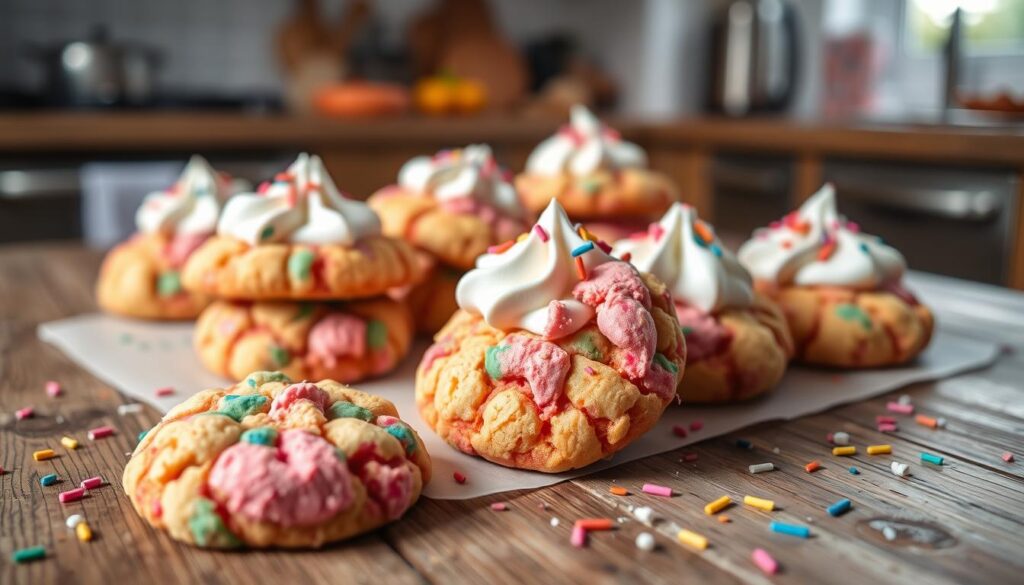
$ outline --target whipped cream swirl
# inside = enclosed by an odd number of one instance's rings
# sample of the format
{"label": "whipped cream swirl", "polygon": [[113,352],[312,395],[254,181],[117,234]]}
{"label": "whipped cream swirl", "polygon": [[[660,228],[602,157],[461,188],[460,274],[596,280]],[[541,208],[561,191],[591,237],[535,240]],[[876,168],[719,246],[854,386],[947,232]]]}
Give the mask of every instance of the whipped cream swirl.
{"label": "whipped cream swirl", "polygon": [[190,235],[209,235],[215,231],[222,205],[241,185],[232,181],[229,177],[218,174],[202,156],[194,155],[188,162],[178,180],[170,189],[151,193],[146,196],[135,217],[138,230],[143,233],[160,233]]}
{"label": "whipped cream swirl", "polygon": [[469,145],[463,149],[442,151],[433,156],[419,156],[408,161],[399,171],[398,184],[403,188],[429,195],[444,203],[467,199],[489,206],[509,217],[520,218],[525,214],[513,185],[509,182],[510,177],[507,171],[498,165],[488,145]]}
{"label": "whipped cream swirl", "polygon": [[526,173],[550,176],[560,176],[566,173],[576,176],[585,176],[599,170],[615,170],[625,168],[642,168],[647,166],[647,158],[643,149],[633,143],[622,140],[618,132],[605,126],[584,106],[576,104],[571,111],[570,124],[561,128],[557,133],[541,142],[529,156],[526,166]]}
{"label": "whipped cream swirl", "polygon": [[346,198],[337,188],[326,170],[320,157],[303,153],[285,172],[278,175],[273,183],[261,185],[259,192],[238,195],[230,199],[223,212],[217,228],[218,234],[238,238],[252,245],[274,242],[286,242],[316,245],[336,244],[341,245],[352,245],[362,238],[382,233],[379,217],[364,203]]}
{"label": "whipped cream swirl", "polygon": [[658,223],[651,225],[648,232],[617,242],[612,250],[615,255],[621,257],[628,252],[634,266],[641,271],[652,273],[668,285],[675,300],[682,301],[707,313],[712,313],[727,308],[741,308],[751,306],[753,299],[751,277],[731,252],[724,247],[711,226],[699,219],[696,212],[691,206],[675,203]]}
{"label": "whipped cream swirl", "polygon": [[898,251],[882,242],[881,238],[861,233],[859,226],[837,213],[835,191],[831,184],[826,184],[797,210],[767,228],[758,229],[752,238],[741,247],[738,253],[739,260],[752,274],[756,280],[771,282],[778,285],[833,286],[872,290],[898,283],[906,268],[905,260]]}
{"label": "whipped cream swirl", "polygon": [[460,308],[480,315],[492,327],[506,331],[523,329],[545,337],[549,332],[549,306],[553,300],[561,303],[559,335],[568,335],[580,329],[595,316],[594,309],[573,297],[573,288],[580,281],[573,252],[583,246],[589,250],[579,255],[587,272],[602,264],[617,261],[592,242],[581,237],[558,202],[553,199],[528,235],[501,253],[489,253],[478,258],[476,268],[464,275],[457,285],[456,298]]}

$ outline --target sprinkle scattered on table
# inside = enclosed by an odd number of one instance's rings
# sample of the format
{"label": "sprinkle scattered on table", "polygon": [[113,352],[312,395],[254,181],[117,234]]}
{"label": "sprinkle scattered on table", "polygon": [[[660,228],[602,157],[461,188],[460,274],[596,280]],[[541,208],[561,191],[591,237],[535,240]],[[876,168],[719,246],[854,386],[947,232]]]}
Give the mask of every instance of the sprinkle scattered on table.
{"label": "sprinkle scattered on table", "polygon": [[34,408],[30,406],[24,407],[15,411],[15,416],[17,420],[23,420],[34,416]]}
{"label": "sprinkle scattered on table", "polygon": [[765,550],[758,548],[753,550],[752,555],[752,559],[756,566],[765,573],[770,575],[777,574],[779,566],[776,560]]}
{"label": "sprinkle scattered on table", "polygon": [[836,517],[846,513],[852,508],[852,501],[844,497],[825,509],[830,516]]}
{"label": "sprinkle scattered on table", "polygon": [[638,549],[649,552],[655,549],[655,538],[650,532],[640,532],[635,539],[635,544]]}
{"label": "sprinkle scattered on table", "polygon": [[673,434],[678,437],[683,438],[687,437],[688,433],[685,427],[681,425],[674,425],[672,429]]}
{"label": "sprinkle scattered on table", "polygon": [[842,447],[834,447],[832,450],[832,454],[835,456],[851,456],[856,454],[857,450],[855,446],[844,446]]}
{"label": "sprinkle scattered on table", "polygon": [[41,485],[45,487],[53,485],[57,483],[58,479],[57,474],[49,474],[42,476],[39,481]]}
{"label": "sprinkle scattered on table", "polygon": [[494,511],[507,511],[508,507],[506,503],[500,502],[495,502],[490,505],[490,509]]}
{"label": "sprinkle scattered on table", "polygon": [[609,490],[611,494],[618,496],[625,496],[629,493],[627,489],[619,486],[611,486]]}
{"label": "sprinkle scattered on table", "polygon": [[732,502],[731,497],[724,495],[719,498],[706,504],[704,508],[705,515],[714,515],[729,506]]}
{"label": "sprinkle scattered on table", "polygon": [[703,429],[704,424],[702,420],[693,420],[689,425],[689,430],[692,432],[699,431]]}
{"label": "sprinkle scattered on table", "polygon": [[42,546],[35,546],[14,551],[12,555],[12,559],[14,563],[24,563],[46,558],[46,549]]}
{"label": "sprinkle scattered on table", "polygon": [[1015,457],[1013,453],[1009,452],[1004,452],[1001,456],[1001,458],[1004,462],[1011,463],[1015,461]]}
{"label": "sprinkle scattered on table", "polygon": [[56,453],[51,449],[44,449],[33,452],[33,459],[36,461],[44,461],[56,457]]}
{"label": "sprinkle scattered on table", "polygon": [[80,487],[88,490],[95,489],[103,485],[103,480],[101,476],[95,476],[84,480],[80,483]]}
{"label": "sprinkle scattered on table", "polygon": [[854,466],[850,466],[848,470],[850,474],[855,475],[859,475],[860,473],[859,469]]}
{"label": "sprinkle scattered on table", "polygon": [[766,511],[774,511],[774,501],[752,496],[744,496],[744,504]]}
{"label": "sprinkle scattered on table", "polygon": [[453,478],[456,483],[461,485],[466,483],[467,477],[460,472],[456,471],[453,474]]}
{"label": "sprinkle scattered on table", "polygon": [[810,530],[808,527],[800,525],[784,523],[776,521],[770,521],[770,530],[776,533],[788,535],[806,539],[810,537]]}
{"label": "sprinkle scattered on table", "polygon": [[888,402],[886,406],[888,411],[906,415],[910,415],[914,413],[914,406],[911,404],[901,404],[898,402]]}
{"label": "sprinkle scattered on table", "polygon": [[671,488],[668,487],[650,483],[645,483],[642,487],[642,491],[649,494],[664,497],[671,497],[673,493]]}
{"label": "sprinkle scattered on table", "polygon": [[644,523],[649,523],[654,520],[655,516],[653,509],[644,505],[643,507],[638,507],[633,510],[633,513],[637,520]]}
{"label": "sprinkle scattered on table", "polygon": [[58,494],[58,499],[60,503],[65,504],[75,502],[82,499],[86,492],[86,488],[79,487]]}
{"label": "sprinkle scattered on table", "polygon": [[821,468],[820,461],[815,460],[805,464],[804,468],[807,473],[813,473]]}
{"label": "sprinkle scattered on table", "polygon": [[938,427],[938,423],[937,419],[922,414],[918,414],[915,418],[915,421],[920,425],[928,427],[934,429]]}
{"label": "sprinkle scattered on table", "polygon": [[753,445],[749,440],[743,439],[737,439],[735,443],[738,448],[749,450],[753,450]]}
{"label": "sprinkle scattered on table", "polygon": [[577,548],[583,548],[586,544],[586,530],[579,526],[574,526],[571,533],[570,540],[571,545]]}
{"label": "sprinkle scattered on table", "polygon": [[77,537],[79,541],[86,542],[91,541],[93,537],[92,531],[88,523],[84,520],[78,524],[75,528],[75,532]]}
{"label": "sprinkle scattered on table", "polygon": [[51,380],[46,382],[44,387],[46,393],[49,397],[54,398],[59,397],[62,393],[62,387],[57,381]]}
{"label": "sprinkle scattered on table", "polygon": [[118,405],[117,411],[118,415],[123,416],[130,414],[134,414],[138,413],[142,411],[143,407],[141,403],[130,403]]}
{"label": "sprinkle scattered on table", "polygon": [[87,434],[89,440],[95,440],[108,437],[114,435],[115,431],[112,427],[108,426],[102,426],[89,430]]}
{"label": "sprinkle scattered on table", "polygon": [[677,540],[681,543],[692,547],[699,550],[705,550],[708,545],[708,541],[706,537],[692,531],[686,529],[682,529],[677,534]]}
{"label": "sprinkle scattered on table", "polygon": [[834,445],[841,446],[845,446],[849,445],[850,441],[850,437],[848,433],[844,432],[836,432],[831,434],[831,441]]}
{"label": "sprinkle scattered on table", "polygon": [[925,452],[920,453],[920,457],[923,462],[930,463],[936,465],[943,465],[944,459],[943,457]]}
{"label": "sprinkle scattered on table", "polygon": [[173,387],[162,387],[155,390],[156,397],[166,397],[175,394],[175,391]]}
{"label": "sprinkle scattered on table", "polygon": [[84,520],[82,516],[77,514],[73,514],[67,518],[65,523],[68,528],[73,530],[76,526]]}
{"label": "sprinkle scattered on table", "polygon": [[876,430],[883,433],[892,432],[897,432],[899,427],[895,424],[887,423],[882,423],[877,425]]}
{"label": "sprinkle scattered on table", "polygon": [[907,464],[895,461],[893,461],[890,466],[891,472],[896,475],[902,477],[906,477],[908,473],[909,466]]}
{"label": "sprinkle scattered on table", "polygon": [[78,448],[79,444],[78,440],[67,436],[62,437],[60,442],[65,448],[70,450],[74,450]]}
{"label": "sprinkle scattered on table", "polygon": [[612,530],[614,523],[610,518],[585,518],[577,520],[574,524],[574,527],[581,527],[588,532],[593,531],[605,531]]}
{"label": "sprinkle scattered on table", "polygon": [[883,444],[879,445],[871,445],[867,447],[867,452],[869,455],[890,454],[892,453],[892,449],[891,445],[887,444]]}
{"label": "sprinkle scattered on table", "polygon": [[774,464],[770,462],[755,464],[748,466],[749,473],[756,474],[773,471],[775,469]]}

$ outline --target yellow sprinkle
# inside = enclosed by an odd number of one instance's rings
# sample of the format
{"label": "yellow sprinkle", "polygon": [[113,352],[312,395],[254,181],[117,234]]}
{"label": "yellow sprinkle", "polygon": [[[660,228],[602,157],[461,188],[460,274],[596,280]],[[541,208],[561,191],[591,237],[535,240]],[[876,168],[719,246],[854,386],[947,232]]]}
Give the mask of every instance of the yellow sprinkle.
{"label": "yellow sprinkle", "polygon": [[77,449],[79,445],[78,441],[75,439],[70,437],[64,436],[61,440],[61,444],[66,448],[72,450]]}
{"label": "yellow sprinkle", "polygon": [[530,232],[524,232],[517,237],[516,240],[517,243],[520,242],[528,237]]}
{"label": "yellow sprinkle", "polygon": [[709,503],[704,508],[705,514],[712,515],[722,510],[730,504],[731,500],[729,496],[723,496]]}
{"label": "yellow sprinkle", "polygon": [[856,446],[842,446],[840,447],[834,447],[832,450],[832,454],[836,456],[847,456],[856,454]]}
{"label": "yellow sprinkle", "polygon": [[51,449],[43,449],[33,453],[33,459],[36,461],[41,461],[50,459],[56,456],[55,452]]}
{"label": "yellow sprinkle", "polygon": [[92,540],[93,535],[90,526],[84,521],[80,521],[75,528],[76,535],[80,541],[85,542]]}
{"label": "yellow sprinkle", "polygon": [[885,444],[883,445],[872,445],[867,447],[867,452],[869,455],[884,454],[889,454],[893,451],[891,445]]}
{"label": "yellow sprinkle", "polygon": [[702,550],[706,549],[708,544],[707,538],[694,532],[685,529],[678,531],[677,538],[680,543],[685,544],[697,549]]}
{"label": "yellow sprinkle", "polygon": [[744,496],[744,504],[767,511],[771,511],[774,510],[774,502],[771,500],[764,499],[751,496]]}

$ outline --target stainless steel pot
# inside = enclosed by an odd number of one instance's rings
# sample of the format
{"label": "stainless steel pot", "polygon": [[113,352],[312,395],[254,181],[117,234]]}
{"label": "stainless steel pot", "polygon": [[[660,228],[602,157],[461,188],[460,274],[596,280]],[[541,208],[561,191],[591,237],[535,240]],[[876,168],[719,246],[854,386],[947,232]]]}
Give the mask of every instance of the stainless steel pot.
{"label": "stainless steel pot", "polygon": [[45,69],[45,96],[51,105],[69,107],[88,107],[130,105],[144,105],[153,98],[156,80],[156,72],[160,64],[160,54],[153,49],[139,45],[113,42],[103,27],[96,27],[87,40],[78,40],[57,46],[31,48],[30,53]]}

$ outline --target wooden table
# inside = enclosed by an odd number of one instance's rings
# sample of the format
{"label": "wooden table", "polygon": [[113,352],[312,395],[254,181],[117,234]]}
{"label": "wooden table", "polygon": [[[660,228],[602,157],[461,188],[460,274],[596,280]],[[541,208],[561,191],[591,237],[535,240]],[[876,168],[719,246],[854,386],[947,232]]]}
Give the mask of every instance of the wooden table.
{"label": "wooden table", "polygon": [[[1008,350],[993,368],[923,385],[787,423],[770,423],[548,488],[462,501],[421,501],[400,522],[355,540],[319,551],[223,553],[185,547],[143,524],[120,489],[120,474],[138,433],[158,421],[155,410],[119,417],[115,408],[126,399],[35,337],[38,323],[95,309],[92,290],[100,255],[73,245],[0,247],[0,465],[0,583],[280,582],[387,583],[655,582],[924,583],[1019,583],[1024,561],[1020,535],[1024,527],[1024,464],[1001,461],[1004,450],[1024,454],[1024,310],[1024,298],[1004,291],[950,281],[943,288],[950,310],[940,314],[943,326],[1006,343]],[[899,394],[908,393],[920,411],[949,420],[945,430],[933,430],[904,420],[898,433],[883,435],[874,429],[874,416]],[[902,480],[889,472],[890,456],[833,458],[824,438],[831,431],[848,431],[858,445],[890,443],[898,459],[913,463],[914,476]],[[66,510],[56,501],[56,488],[40,488],[39,476],[55,471],[64,479],[62,487],[99,473],[112,483]],[[735,505],[726,511],[730,524],[703,515],[703,504],[726,493],[736,499],[748,493],[774,499],[782,510],[770,513]],[[579,517],[623,517],[616,531],[594,534],[584,550],[568,544],[572,522]],[[58,440],[66,433],[84,439],[85,429],[112,424],[119,434],[65,453]],[[79,543],[63,522],[72,511],[86,515],[97,536],[91,543]],[[769,532],[769,518],[810,525],[813,535],[808,541]],[[767,578],[749,560],[755,546],[768,550],[783,566],[781,574]],[[700,553],[674,541],[680,526],[708,536],[711,546]],[[11,564],[11,551],[36,544],[47,547],[47,559],[23,565]],[[919,543],[904,530],[890,543],[878,528],[888,521],[919,527]],[[671,486],[678,494],[670,500],[639,494],[639,486],[649,481]],[[650,505],[660,518],[649,527],[632,518],[631,506]],[[851,513],[830,518],[824,508],[844,496],[854,501]],[[633,543],[642,530],[654,533],[659,548],[643,553]],[[33,463],[31,452],[53,446],[62,456],[49,462]],[[42,388],[48,379],[60,380],[66,391],[59,399],[47,398]],[[946,457],[942,468],[918,465],[921,450]],[[769,459],[781,469],[751,476],[745,466]],[[28,404],[36,407],[36,417],[16,422],[13,411]],[[802,468],[810,460],[819,459],[825,468],[809,475]],[[631,496],[617,497],[608,492],[612,484],[629,487]],[[737,436],[752,441],[754,451],[737,448]],[[508,502],[509,512],[491,511],[491,502]],[[696,462],[681,463],[683,451],[698,454]],[[848,474],[850,464],[858,467],[861,475]]]}

